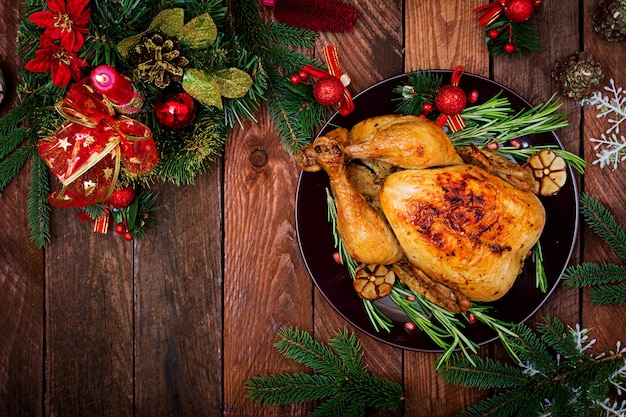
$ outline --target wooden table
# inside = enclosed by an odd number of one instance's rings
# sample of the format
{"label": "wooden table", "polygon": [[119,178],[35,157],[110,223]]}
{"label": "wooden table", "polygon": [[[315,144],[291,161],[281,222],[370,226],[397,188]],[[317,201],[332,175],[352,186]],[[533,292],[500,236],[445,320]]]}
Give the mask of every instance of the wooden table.
{"label": "wooden table", "polygon": [[[13,416],[278,416],[309,415],[312,404],[259,408],[245,398],[244,383],[254,375],[304,370],[298,365],[285,359],[272,347],[280,327],[292,326],[311,331],[324,342],[346,324],[314,287],[301,258],[295,229],[294,206],[299,169],[274,133],[267,112],[258,113],[258,123],[235,129],[228,140],[222,158],[192,186],[160,185],[163,224],[150,231],[147,239],[129,243],[115,236],[95,234],[77,220],[74,210],[54,209],[51,215],[52,241],[43,251],[30,243],[26,213],[28,166],[4,189],[0,205],[0,415]],[[317,45],[337,44],[344,69],[352,77],[351,92],[356,93],[382,79],[414,69],[450,69],[462,64],[468,72],[486,76],[504,84],[535,104],[546,101],[556,89],[550,74],[556,60],[577,50],[587,50],[602,62],[607,81],[613,77],[617,85],[626,86],[626,43],[605,42],[592,29],[591,14],[595,1],[544,1],[536,15],[542,49],[519,60],[516,56],[490,59],[473,11],[487,0],[420,1],[416,0],[363,1],[349,0],[360,12],[354,32],[343,34],[320,34]],[[369,415],[412,416],[452,416],[489,393],[445,384],[433,368],[437,353],[420,353],[389,347],[352,328],[363,345],[369,370],[402,383],[406,397],[402,407],[394,412],[373,412]],[[626,336],[626,308],[591,306],[586,292],[560,286],[532,320],[548,315],[591,328],[600,348],[615,347],[615,341]],[[596,119],[594,110],[566,99],[562,100],[571,126],[557,133],[567,149],[593,161],[593,149],[588,139],[605,131],[605,119]],[[626,225],[626,209],[623,201],[626,166],[613,171],[593,165],[579,181],[580,187],[611,208],[619,223]],[[15,55],[18,0],[1,0],[0,61],[12,93],[20,60]],[[572,262],[620,260],[583,224]],[[480,351],[486,355],[502,354],[495,342]],[[16,100],[11,93],[0,109],[4,113]],[[259,165],[257,155],[268,157]]]}

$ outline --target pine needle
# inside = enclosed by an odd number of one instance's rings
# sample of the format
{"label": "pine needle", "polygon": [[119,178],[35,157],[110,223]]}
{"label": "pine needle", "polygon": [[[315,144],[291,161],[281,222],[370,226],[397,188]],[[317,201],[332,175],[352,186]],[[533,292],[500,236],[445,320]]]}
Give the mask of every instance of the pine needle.
{"label": "pine needle", "polygon": [[331,416],[356,417],[364,416],[367,408],[376,408],[391,410],[397,408],[402,400],[402,387],[391,380],[369,373],[363,361],[362,347],[356,337],[345,328],[341,331],[335,332],[335,337],[330,339],[327,345],[317,341],[308,332],[293,328],[280,329],[280,339],[274,346],[286,357],[311,368],[317,373],[309,374],[301,372],[289,374],[284,373],[271,375],[255,376],[246,382],[245,388],[249,390],[246,396],[259,405],[270,405],[277,406],[326,399],[313,412],[311,416]]}

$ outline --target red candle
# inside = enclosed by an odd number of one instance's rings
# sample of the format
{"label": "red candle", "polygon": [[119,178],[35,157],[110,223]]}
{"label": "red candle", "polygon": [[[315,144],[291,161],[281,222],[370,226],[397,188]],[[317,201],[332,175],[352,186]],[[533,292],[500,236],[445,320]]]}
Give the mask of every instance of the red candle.
{"label": "red candle", "polygon": [[92,70],[90,77],[93,85],[96,90],[111,101],[119,105],[123,105],[129,103],[132,99],[134,95],[133,86],[129,79],[116,71],[113,67],[106,65],[101,65]]}

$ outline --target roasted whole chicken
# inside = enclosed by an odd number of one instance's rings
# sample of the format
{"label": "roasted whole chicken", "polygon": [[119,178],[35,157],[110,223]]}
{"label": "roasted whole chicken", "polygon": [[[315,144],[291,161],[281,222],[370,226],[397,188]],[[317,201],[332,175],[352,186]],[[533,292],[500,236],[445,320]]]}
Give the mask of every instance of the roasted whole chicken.
{"label": "roasted whole chicken", "polygon": [[326,171],[337,207],[337,228],[348,253],[357,261],[366,264],[388,265],[399,279],[412,289],[452,312],[468,310],[472,301],[494,301],[505,295],[521,272],[525,260],[542,233],[546,218],[544,207],[533,191],[533,174],[530,168],[475,148],[456,149],[442,129],[426,119],[414,116],[387,115],[364,120],[351,129],[337,128],[298,151],[294,157],[304,171]]}

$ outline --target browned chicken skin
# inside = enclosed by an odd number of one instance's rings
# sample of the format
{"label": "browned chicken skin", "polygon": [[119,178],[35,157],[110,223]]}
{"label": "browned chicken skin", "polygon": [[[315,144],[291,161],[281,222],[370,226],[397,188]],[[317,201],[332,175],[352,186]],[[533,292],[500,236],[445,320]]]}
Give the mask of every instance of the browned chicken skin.
{"label": "browned chicken skin", "polygon": [[[348,253],[359,262],[371,264],[394,264],[394,271],[403,282],[432,301],[453,312],[466,311],[472,301],[493,301],[503,296],[510,288],[521,271],[526,255],[541,235],[545,222],[545,211],[537,197],[527,190],[525,173],[512,163],[469,149],[463,159],[479,163],[488,169],[465,163],[441,128],[422,118],[390,115],[365,120],[349,130],[338,128],[297,151],[296,159],[301,168],[308,171],[325,170],[329,175],[331,189],[337,204],[337,228]],[[361,159],[365,171],[373,171],[374,184],[366,190],[352,175],[347,175],[347,166],[353,159]],[[384,166],[374,166],[371,161],[377,161]],[[490,160],[497,166],[489,167]],[[379,196],[372,192],[380,189]],[[522,190],[509,182],[520,185]]]}

